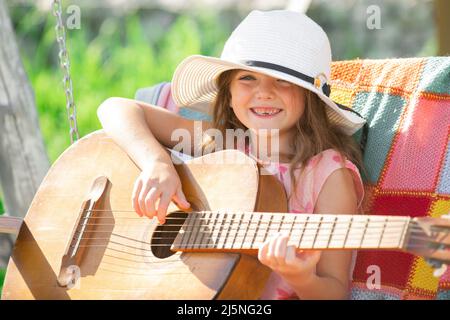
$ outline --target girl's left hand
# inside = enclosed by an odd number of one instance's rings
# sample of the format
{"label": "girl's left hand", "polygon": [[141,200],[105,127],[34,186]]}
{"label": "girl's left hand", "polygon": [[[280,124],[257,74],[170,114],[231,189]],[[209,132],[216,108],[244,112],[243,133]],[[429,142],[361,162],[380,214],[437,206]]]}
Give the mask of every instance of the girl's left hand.
{"label": "girl's left hand", "polygon": [[316,266],[320,259],[321,255],[321,251],[316,250],[298,251],[294,246],[290,245],[288,247],[289,236],[281,234],[278,234],[265,241],[258,251],[258,258],[261,263],[271,268],[271,269],[290,282],[304,280],[316,274]]}

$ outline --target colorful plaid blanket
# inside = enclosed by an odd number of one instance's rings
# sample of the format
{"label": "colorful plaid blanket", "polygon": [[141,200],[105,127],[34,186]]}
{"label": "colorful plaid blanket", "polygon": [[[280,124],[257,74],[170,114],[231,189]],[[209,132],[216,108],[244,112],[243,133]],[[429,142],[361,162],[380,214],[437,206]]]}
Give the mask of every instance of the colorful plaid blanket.
{"label": "colorful plaid blanket", "polygon": [[[361,60],[334,62],[332,72],[332,98],[336,101],[351,107],[362,114],[369,122],[369,131],[364,161],[367,172],[365,179],[366,195],[364,210],[366,214],[380,215],[385,214],[418,217],[426,216],[437,217],[450,212],[450,58],[446,57],[378,60]],[[432,268],[422,258],[405,253],[382,251],[359,251],[353,276],[352,299],[450,299],[450,271],[439,278],[434,277]],[[381,288],[375,288],[370,277],[374,270],[379,270],[381,278]]]}
{"label": "colorful plaid blanket", "polygon": [[[423,58],[376,60],[357,60],[334,62],[332,68],[332,99],[357,111],[368,120],[369,130],[364,157],[366,172],[364,177],[366,192],[364,207],[364,214],[421,217],[426,216],[437,217],[450,212],[450,57],[431,57]],[[408,253],[383,251],[368,251],[360,250],[358,255],[354,271],[351,292],[351,299],[450,299],[450,270],[439,278],[433,276],[433,270],[424,259]],[[170,98],[170,83],[161,83],[151,87],[138,90],[135,99],[164,107],[187,118],[209,120],[208,116],[195,111],[174,106]],[[355,133],[357,140],[361,132]]]}

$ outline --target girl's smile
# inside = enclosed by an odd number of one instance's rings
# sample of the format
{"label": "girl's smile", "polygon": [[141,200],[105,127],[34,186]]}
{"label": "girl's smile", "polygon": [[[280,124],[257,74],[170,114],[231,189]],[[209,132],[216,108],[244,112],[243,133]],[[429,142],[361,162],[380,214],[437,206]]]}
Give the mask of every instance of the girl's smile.
{"label": "girl's smile", "polygon": [[273,117],[278,114],[282,111],[282,109],[270,107],[271,106],[267,107],[258,106],[250,109],[253,113],[259,117],[264,118],[269,118]]}

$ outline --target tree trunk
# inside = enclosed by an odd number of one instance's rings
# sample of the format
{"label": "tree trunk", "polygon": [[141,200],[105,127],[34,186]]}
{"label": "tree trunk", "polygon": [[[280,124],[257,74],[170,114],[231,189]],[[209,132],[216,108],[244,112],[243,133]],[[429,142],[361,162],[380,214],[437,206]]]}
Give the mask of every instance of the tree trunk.
{"label": "tree trunk", "polygon": [[[40,130],[33,91],[30,85],[21,60],[13,29],[4,0],[0,0],[0,133],[0,182],[3,192],[5,208],[8,214],[13,216],[24,217],[37,189],[49,168],[49,161]],[[15,238],[2,234],[0,238],[0,267],[5,267]]]}
{"label": "tree trunk", "polygon": [[445,56],[450,55],[450,37],[449,33],[450,27],[450,1],[446,0],[435,0],[435,17],[437,33],[438,45],[438,55]]}

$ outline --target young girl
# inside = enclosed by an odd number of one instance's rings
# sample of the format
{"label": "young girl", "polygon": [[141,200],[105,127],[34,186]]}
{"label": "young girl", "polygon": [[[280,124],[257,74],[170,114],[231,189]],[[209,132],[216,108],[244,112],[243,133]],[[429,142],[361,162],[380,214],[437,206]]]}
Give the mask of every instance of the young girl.
{"label": "young girl", "polygon": [[[265,12],[253,10],[233,32],[226,43],[220,59],[197,55],[186,58],[177,68],[173,77],[171,94],[177,106],[196,109],[212,115],[212,122],[201,121],[202,132],[212,128],[220,130],[226,139],[225,129],[244,129],[250,132],[248,143],[242,147],[234,141],[223,145],[232,145],[258,160],[284,184],[289,200],[289,211],[295,214],[312,213],[355,214],[359,212],[363,196],[363,188],[357,165],[362,165],[360,152],[351,135],[364,125],[364,120],[349,110],[340,107],[330,99],[331,50],[328,38],[320,26],[303,14],[282,10]],[[175,129],[185,129],[194,137],[194,122],[162,108],[125,98],[109,98],[98,108],[98,115],[104,129],[130,156],[142,170],[135,184],[132,199],[134,209],[140,216],[157,217],[160,223],[164,223],[168,205],[173,200],[180,209],[188,209],[190,205],[183,194],[181,183],[170,157],[164,147],[173,148],[178,142],[170,138]],[[274,271],[269,278],[262,299],[347,299],[352,270],[352,253],[348,251],[299,251],[288,245],[289,235],[279,234],[268,239],[258,250],[258,259]],[[192,155],[215,143],[214,139],[197,146],[191,141]],[[273,139],[277,139],[278,148],[273,148]]]}

